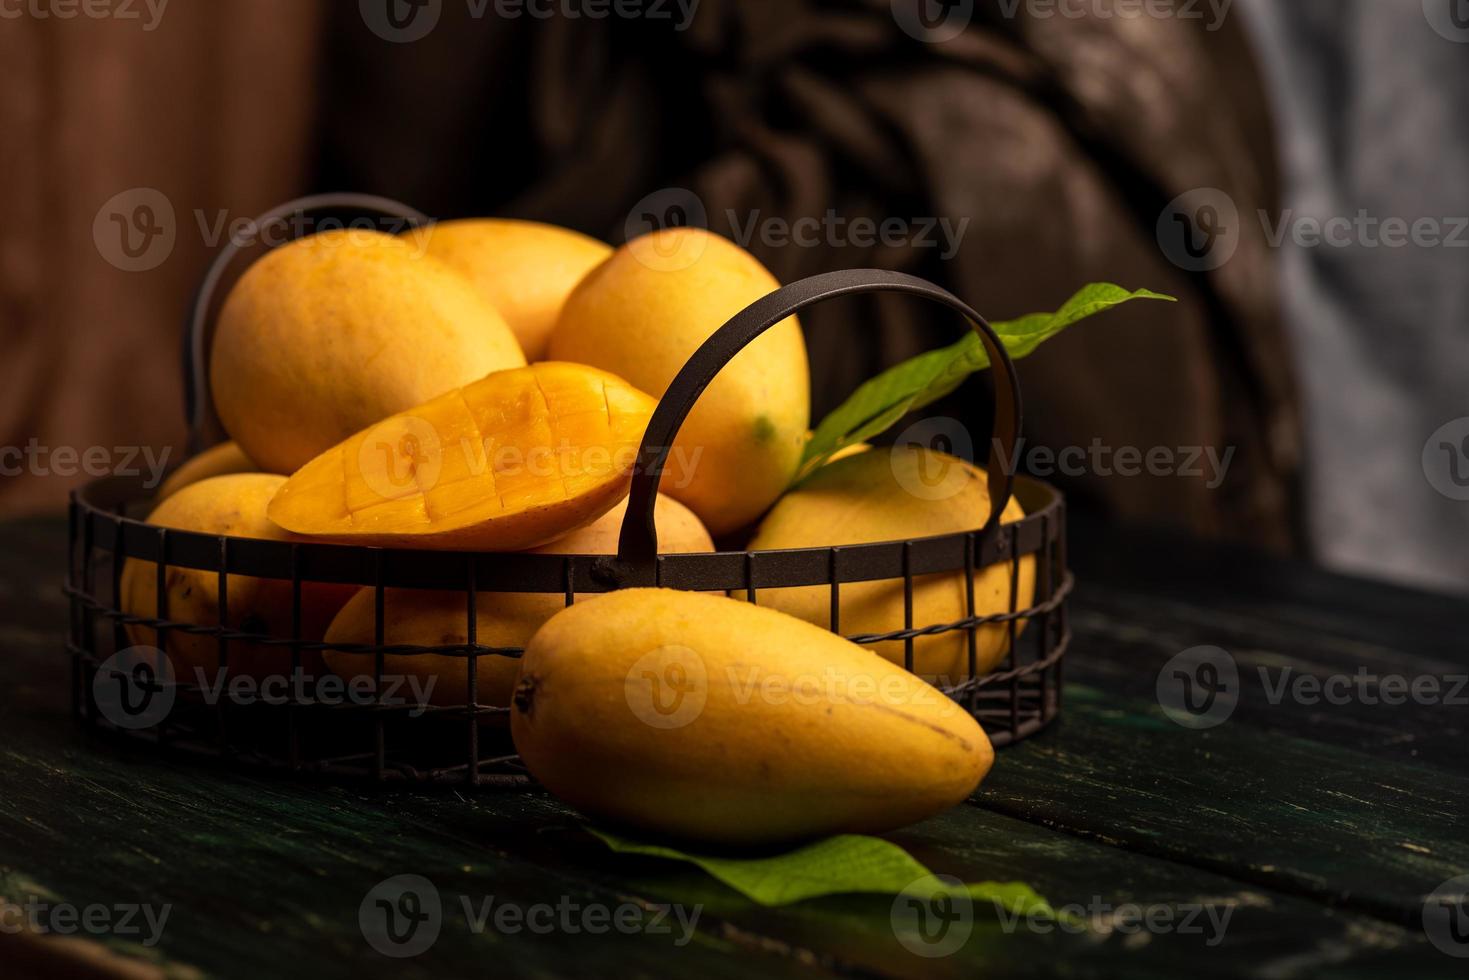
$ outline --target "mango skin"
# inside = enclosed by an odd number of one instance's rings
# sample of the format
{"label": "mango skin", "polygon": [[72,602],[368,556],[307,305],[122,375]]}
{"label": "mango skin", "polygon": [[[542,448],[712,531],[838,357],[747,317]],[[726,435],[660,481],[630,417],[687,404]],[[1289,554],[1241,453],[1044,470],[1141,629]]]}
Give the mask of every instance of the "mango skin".
{"label": "mango skin", "polygon": [[[247,473],[215,476],[184,487],[160,503],[147,518],[151,524],[188,531],[272,540],[299,540],[266,519],[267,503],[286,478],[278,475]],[[290,638],[292,625],[291,581],[231,575],[228,580],[228,625],[242,631]],[[166,572],[167,619],[207,626],[219,626],[218,576],[216,572],[170,566]],[[165,648],[180,683],[196,683],[195,668],[206,670],[210,683],[218,666],[218,642],[216,637],[168,631]],[[316,642],[356,587],[315,583],[302,586],[302,640]],[[231,641],[228,660],[232,676],[287,676],[292,668],[289,647]],[[121,580],[122,608],[130,614],[147,617],[156,616],[156,564],[131,558],[125,564]],[[151,627],[129,624],[125,629],[132,645],[156,646],[157,634]],[[318,652],[302,651],[300,666],[308,676],[320,676],[326,667]]]}
{"label": "mango skin", "polygon": [[566,298],[585,274],[612,254],[610,245],[566,228],[531,221],[487,218],[445,221],[404,232],[404,238],[467,277],[482,297],[502,315],[516,336],[527,359],[533,362],[546,359],[549,339]]}
{"label": "mango skin", "polygon": [[268,472],[290,473],[362,428],[495,371],[525,364],[525,359],[508,325],[460,274],[397,237],[357,228],[309,235],[272,250],[249,267],[230,292],[220,312],[211,353],[211,389],[218,414],[226,430],[250,458]]}
{"label": "mango skin", "polygon": [[[749,546],[753,550],[819,547],[912,539],[978,529],[989,512],[989,497],[984,470],[958,458],[919,446],[862,451],[825,464],[781,498],[760,525]],[[903,582],[899,579],[845,584],[840,588],[840,632],[846,635],[886,633],[904,628]],[[915,577],[913,623],[916,628],[956,622],[969,616],[963,571]],[[967,632],[960,630],[915,639],[913,671],[938,684],[955,684],[969,677]],[[825,586],[759,590],[756,602],[823,627],[829,626],[830,590]],[[975,577],[975,613],[980,616],[1009,611],[1010,563],[983,569]],[[1008,626],[990,623],[977,631],[976,664],[979,676],[991,672],[1009,652]],[[1034,601],[1035,558],[1029,555],[1020,561],[1016,608],[1025,609]],[[898,640],[864,645],[897,665],[904,664],[904,643]],[[1021,505],[1012,498],[1002,514],[1002,524],[1023,518]],[[916,495],[911,488],[934,495],[935,500]],[[1026,622],[1017,623],[1017,637]]]}
{"label": "mango skin", "polygon": [[634,829],[706,844],[743,846],[785,843],[836,833],[880,833],[924,819],[963,800],[973,791],[993,763],[993,750],[981,727],[960,706],[913,675],[824,630],[780,613],[724,597],[659,589],[630,589],[588,599],[556,615],[534,636],[521,661],[511,712],[511,735],[526,766],[552,793],[594,818]]}
{"label": "mango skin", "polygon": [[[550,342],[550,357],[592,364],[617,373],[653,396],[659,398],[696,349],[734,314],[780,285],[754,257],[729,240],[695,227],[655,231],[624,244],[582,280],[567,300]],[[809,419],[809,382],[806,346],[797,320],[793,316],[771,328],[725,366],[697,402],[675,440],[660,489],[692,508],[716,537],[744,527],[760,516],[790,483],[800,459]]]}
{"label": "mango skin", "polygon": [[210,477],[238,473],[259,472],[259,468],[234,441],[226,441],[204,450],[187,460],[173,471],[160,485],[155,495],[155,500],[162,501],[184,487]]}
{"label": "mango skin", "polygon": [[291,531],[355,544],[483,551],[518,551],[544,543],[597,520],[627,494],[634,461],[655,402],[618,377],[585,365],[542,361],[531,366],[497,372],[363,430],[295,472],[270,503],[269,518]]}
{"label": "mango skin", "polygon": [[[654,516],[660,554],[705,553],[714,551],[714,544],[709,533],[697,516],[690,509],[667,495],[659,493],[655,500]],[[531,549],[531,553],[571,555],[612,555],[616,553],[628,503],[625,497],[608,512],[591,524],[541,546]]]}
{"label": "mango skin", "polygon": [[[467,600],[463,593],[404,589],[385,590],[384,635],[385,643],[433,646],[467,643]],[[490,647],[524,648],[538,629],[566,606],[564,595],[543,593],[479,593],[476,606],[477,642]],[[465,657],[426,655],[384,655],[384,676],[421,677],[419,689],[425,689],[428,678],[434,678],[428,701],[437,706],[461,706],[468,703],[468,677]],[[713,552],[713,542],[695,515],[677,502],[660,494],[655,509],[660,553]],[[531,551],[544,554],[614,554],[627,499],[592,524]],[[374,589],[364,588],[348,601],[326,632],[326,643],[372,644],[375,638]],[[476,673],[476,704],[508,707],[519,660],[506,656],[481,656]],[[331,671],[345,678],[373,676],[374,662],[372,655],[328,650],[323,655]],[[579,593],[577,602],[591,597]]]}

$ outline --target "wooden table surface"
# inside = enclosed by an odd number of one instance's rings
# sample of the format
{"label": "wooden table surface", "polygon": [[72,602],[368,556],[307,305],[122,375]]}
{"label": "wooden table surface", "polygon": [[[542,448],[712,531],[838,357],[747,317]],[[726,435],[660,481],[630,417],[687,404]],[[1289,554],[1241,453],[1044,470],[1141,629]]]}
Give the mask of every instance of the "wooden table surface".
{"label": "wooden table surface", "polygon": [[[292,781],[150,755],[83,734],[68,715],[63,603],[64,524],[41,520],[0,525],[0,651],[8,668],[0,693],[0,896],[76,910],[105,906],[108,934],[40,935],[0,916],[0,976],[460,977],[576,975],[787,976],[1466,976],[1469,950],[1469,908],[1456,931],[1424,927],[1424,897],[1469,869],[1469,691],[1457,686],[1469,669],[1469,603],[1329,575],[1316,570],[1155,536],[1077,535],[1072,546],[1079,578],[1062,720],[1048,732],[1001,752],[992,774],[967,805],[891,836],[935,871],[967,880],[1024,880],[1057,905],[1076,904],[1091,923],[1084,933],[1005,923],[981,908],[930,948],[895,927],[891,897],[847,896],[763,909],[684,864],[613,854],[583,831],[578,817],[540,791],[410,791]],[[358,912],[373,887],[400,874],[431,880],[444,908],[439,938],[414,958],[386,958],[365,941]],[[1179,653],[1202,645],[1227,650],[1240,674],[1237,706],[1221,725],[1197,730],[1170,721],[1160,705],[1159,672]],[[1379,703],[1377,678],[1438,678],[1439,694],[1398,705]],[[477,910],[512,907],[528,920],[476,931],[460,900]],[[119,905],[169,911],[155,946],[140,914],[125,927]],[[699,916],[692,933],[657,905]],[[1336,676],[1317,698],[1309,685]]]}

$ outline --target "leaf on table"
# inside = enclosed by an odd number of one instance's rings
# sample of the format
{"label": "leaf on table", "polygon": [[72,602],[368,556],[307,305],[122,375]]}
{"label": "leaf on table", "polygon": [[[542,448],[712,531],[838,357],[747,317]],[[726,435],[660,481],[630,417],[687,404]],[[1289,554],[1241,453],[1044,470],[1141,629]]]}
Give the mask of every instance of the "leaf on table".
{"label": "leaf on table", "polygon": [[822,896],[842,894],[908,894],[926,900],[943,894],[962,895],[977,903],[990,902],[1002,907],[1011,915],[1041,915],[1057,918],[1049,903],[1024,883],[984,882],[960,885],[938,877],[900,847],[881,838],[859,835],[837,835],[779,855],[744,858],[693,854],[669,846],[635,841],[601,829],[587,828],[615,852],[651,856],[690,863],[751,900],[766,906],[779,906]]}
{"label": "leaf on table", "polygon": [[[806,446],[794,482],[799,482],[843,448],[877,436],[910,412],[920,409],[954,391],[967,376],[989,366],[989,358],[978,335],[972,332],[952,345],[918,355],[869,379],[818,424]],[[1131,300],[1148,299],[1176,302],[1173,297],[1143,289],[1129,291],[1113,284],[1099,283],[1085,286],[1053,313],[1032,313],[1013,320],[991,323],[1012,359],[1024,358],[1045,341],[1079,321]]]}

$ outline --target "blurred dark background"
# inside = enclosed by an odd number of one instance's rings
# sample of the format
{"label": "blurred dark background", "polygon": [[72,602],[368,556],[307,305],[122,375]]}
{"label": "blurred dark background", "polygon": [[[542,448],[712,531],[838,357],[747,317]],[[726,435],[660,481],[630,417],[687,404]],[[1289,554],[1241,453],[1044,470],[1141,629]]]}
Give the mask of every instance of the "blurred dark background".
{"label": "blurred dark background", "polygon": [[[1469,172],[1469,3],[1464,0],[879,0],[817,3],[800,0],[181,0],[100,4],[89,13],[53,0],[26,0],[0,18],[1,187],[9,220],[0,225],[0,299],[4,312],[0,508],[11,514],[57,508],[87,473],[55,450],[121,463],[131,446],[181,459],[185,440],[178,342],[188,297],[233,223],[308,191],[349,189],[397,197],[436,217],[506,215],[560,223],[620,243],[646,214],[694,201],[710,228],[740,239],[783,280],[841,267],[882,266],[938,280],[994,319],[1054,308],[1092,280],[1170,292],[1179,304],[1132,304],[1068,333],[1022,363],[1028,447],[1087,449],[1086,466],[1052,475],[1093,518],[1163,525],[1318,560],[1349,571],[1461,591],[1469,586]],[[823,306],[805,318],[814,376],[813,421],[882,366],[954,338],[957,325],[901,300]],[[120,249],[114,218],[148,201],[163,231],[141,256]],[[968,387],[938,410],[984,432],[983,388]],[[1111,461],[1126,446],[1171,462],[1157,473],[1119,474]],[[824,218],[816,242],[782,241],[778,222]],[[881,242],[853,233],[853,221],[899,219],[900,233]]]}

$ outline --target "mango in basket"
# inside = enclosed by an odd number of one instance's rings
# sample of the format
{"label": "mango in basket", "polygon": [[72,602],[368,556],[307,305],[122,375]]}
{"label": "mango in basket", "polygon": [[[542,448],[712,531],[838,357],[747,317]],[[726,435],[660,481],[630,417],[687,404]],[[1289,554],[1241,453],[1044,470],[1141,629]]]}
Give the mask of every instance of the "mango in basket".
{"label": "mango in basket", "polygon": [[720,596],[656,589],[628,589],[593,598],[558,613],[534,636],[521,662],[512,702],[511,729],[515,745],[527,767],[550,791],[589,815],[622,826],[701,842],[730,845],[771,844],[836,833],[879,833],[926,818],[961,801],[973,791],[993,763],[993,751],[984,731],[963,708],[922,680],[834,634],[772,610]]}
{"label": "mango in basket", "polygon": [[[979,529],[988,513],[990,502],[984,470],[961,459],[916,445],[891,449],[871,449],[826,464],[783,496],[761,523],[750,545],[752,549],[804,548],[912,539]],[[889,633],[906,628],[902,579],[843,584],[840,590],[840,631],[846,635]],[[913,624],[918,628],[960,621],[968,616],[965,575],[960,571],[919,576],[914,579]],[[914,672],[937,683],[957,683],[969,676],[967,632],[956,630],[915,639]],[[829,625],[830,589],[825,586],[760,589],[757,602],[821,626]],[[975,577],[975,616],[1009,612],[1012,564],[1007,562],[979,570]],[[977,673],[989,673],[1005,656],[1009,647],[1008,626],[995,622],[979,628],[976,645]],[[1027,555],[1018,565],[1016,609],[1026,609],[1034,599],[1035,557]],[[892,639],[869,647],[895,664],[904,664],[904,642]],[[1017,521],[1025,514],[1013,497],[1002,514],[1002,523]]]}
{"label": "mango in basket", "polygon": [[249,267],[229,293],[221,309],[211,351],[210,373],[212,394],[222,424],[248,456],[268,472],[289,473],[362,428],[497,370],[526,364],[510,327],[462,275],[400,238],[359,228],[308,235],[273,250]]}
{"label": "mango in basket", "polygon": [[184,487],[210,477],[235,473],[259,472],[259,468],[234,441],[226,441],[205,450],[193,456],[173,471],[162,483],[155,494],[155,500],[162,501]]}
{"label": "mango in basket", "polygon": [[529,361],[544,360],[554,324],[568,294],[588,271],[607,258],[612,249],[601,241],[568,229],[542,223],[508,219],[465,219],[437,223],[403,233],[406,240],[465,275],[488,303],[501,313],[514,333]]}
{"label": "mango in basket", "polygon": [[[467,643],[467,598],[464,593],[390,588],[384,592],[384,643],[392,645],[443,646]],[[476,601],[476,640],[482,646],[524,649],[539,627],[566,606],[563,593],[481,593]],[[431,705],[462,706],[468,703],[467,658],[439,654],[384,655],[384,678],[418,678],[417,685],[398,684],[400,690],[426,690]],[[655,511],[660,553],[713,552],[713,543],[697,517],[676,501],[659,494]],[[606,555],[615,553],[626,504],[626,498],[596,522],[531,551],[544,554]],[[375,639],[374,589],[364,588],[348,601],[325,634],[327,643],[371,645]],[[519,660],[509,656],[489,655],[477,659],[476,704],[507,707]],[[375,659],[371,653],[325,650],[324,657],[331,670],[343,678],[374,677]],[[592,597],[578,594],[577,601]]]}
{"label": "mango in basket", "polygon": [[[776,279],[750,254],[729,240],[698,228],[676,228],[646,234],[623,245],[585,277],[567,299],[551,339],[550,357],[595,365],[616,372],[640,388],[659,398],[694,351],[734,314],[780,286]],[[809,385],[806,346],[795,316],[772,327],[729,362],[700,397],[675,439],[660,489],[692,508],[716,536],[741,528],[758,518],[790,483],[802,454],[809,413]]]}
{"label": "mango in basket", "polygon": [[515,551],[545,543],[596,520],[626,495],[637,450],[654,406],[653,400],[615,375],[579,364],[544,362],[527,367],[500,371],[367,428],[308,463],[288,479],[269,505],[269,518],[290,531],[357,544],[427,548]]}
{"label": "mango in basket", "polygon": [[[293,539],[265,517],[268,502],[287,478],[271,474],[245,473],[210,477],[182,488],[159,504],[148,517],[148,523],[186,531],[272,540]],[[227,584],[228,628],[289,639],[292,628],[292,582],[230,574]],[[165,572],[166,608],[161,618],[201,626],[220,626],[220,604],[217,572],[169,566]],[[219,663],[217,637],[171,630],[166,634],[166,647],[179,683],[198,684],[195,669],[205,671],[205,683],[213,685]],[[353,592],[355,587],[316,583],[302,586],[302,640],[319,641],[329,623]],[[259,678],[289,674],[292,660],[288,647],[231,640],[228,661],[231,674]],[[133,616],[157,618],[156,563],[128,558],[120,580],[122,609]],[[151,626],[128,624],[125,631],[133,645],[156,645],[157,635]],[[325,668],[319,654],[303,651],[300,667],[309,676],[319,676]]]}

